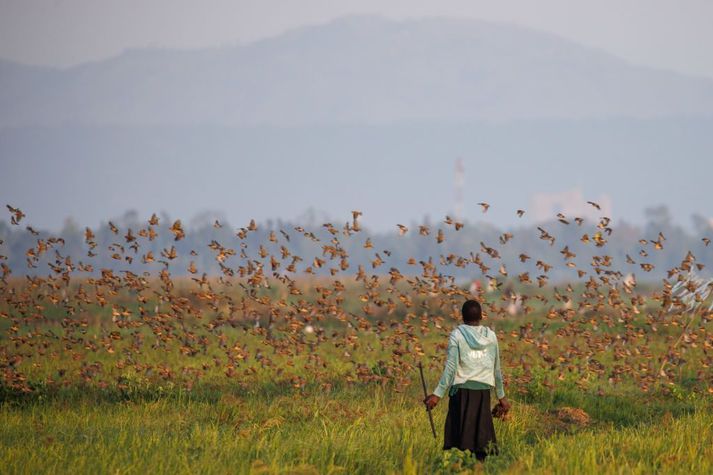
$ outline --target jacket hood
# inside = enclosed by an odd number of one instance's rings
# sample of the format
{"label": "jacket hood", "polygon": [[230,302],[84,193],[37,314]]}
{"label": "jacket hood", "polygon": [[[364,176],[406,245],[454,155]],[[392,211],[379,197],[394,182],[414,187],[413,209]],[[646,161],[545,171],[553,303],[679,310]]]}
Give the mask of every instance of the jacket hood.
{"label": "jacket hood", "polygon": [[473,325],[461,324],[457,328],[462,334],[470,348],[475,350],[484,348],[492,341],[494,334],[490,329],[482,325],[474,326]]}

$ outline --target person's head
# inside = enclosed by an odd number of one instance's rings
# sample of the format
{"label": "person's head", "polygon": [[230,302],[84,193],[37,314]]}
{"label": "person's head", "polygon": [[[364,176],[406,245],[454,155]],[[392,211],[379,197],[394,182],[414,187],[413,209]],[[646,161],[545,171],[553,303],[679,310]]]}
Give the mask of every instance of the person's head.
{"label": "person's head", "polygon": [[482,312],[481,305],[475,300],[467,300],[463,305],[461,311],[464,323],[477,323],[481,321],[482,317]]}

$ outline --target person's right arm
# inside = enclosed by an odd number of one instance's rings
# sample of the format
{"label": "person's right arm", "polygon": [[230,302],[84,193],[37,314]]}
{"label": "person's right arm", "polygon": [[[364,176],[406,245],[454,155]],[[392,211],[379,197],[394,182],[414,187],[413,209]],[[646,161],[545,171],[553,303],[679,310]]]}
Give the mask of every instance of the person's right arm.
{"label": "person's right arm", "polygon": [[458,363],[458,344],[454,333],[451,333],[449,340],[447,351],[447,357],[445,366],[441,377],[438,384],[432,393],[423,401],[429,409],[433,408],[445,394],[453,383]]}
{"label": "person's right arm", "polygon": [[443,397],[453,383],[458,363],[458,344],[454,333],[450,333],[447,351],[447,358],[443,373],[436,388],[434,389],[433,394],[441,398]]}

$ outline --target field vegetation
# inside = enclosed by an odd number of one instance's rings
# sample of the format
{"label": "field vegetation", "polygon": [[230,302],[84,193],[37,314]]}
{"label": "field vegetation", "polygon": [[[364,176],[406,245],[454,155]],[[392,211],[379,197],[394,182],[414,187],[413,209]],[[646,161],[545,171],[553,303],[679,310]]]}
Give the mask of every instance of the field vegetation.
{"label": "field vegetation", "polygon": [[[497,250],[509,244],[505,236],[497,249],[481,242],[480,252],[407,262],[408,268],[381,268],[389,250],[378,249],[371,265],[352,269],[340,240],[360,235],[357,212],[343,230],[325,225],[327,238],[296,228],[290,233],[321,244],[321,256],[292,255],[285,234],[269,233],[267,241],[246,243],[256,224],[237,230],[237,249],[213,240],[208,247],[221,271],[219,276],[202,273],[189,258],[188,277],[174,273],[175,248],[143,252],[158,221],[154,216],[142,229],[115,229],[116,242],[105,248],[97,245],[89,228],[85,233],[85,256],[64,255],[61,239],[43,238],[25,254],[32,271],[24,275],[5,266],[0,287],[0,461],[1,473],[350,473],[709,473],[713,471],[713,427],[709,282],[694,276],[703,267],[690,252],[659,282],[641,283],[615,268],[616,259],[606,255],[607,219],[583,246],[594,246],[594,256],[586,267],[573,261],[574,247],[563,246],[561,263],[580,278],[552,283],[546,276],[556,262],[537,262],[538,274],[507,272]],[[434,388],[443,366],[448,335],[457,323],[463,299],[476,297],[484,303],[485,323],[498,333],[507,394],[514,406],[507,418],[495,420],[500,454],[480,464],[463,452],[441,450],[446,399],[433,411],[439,438],[431,436],[417,366],[423,362],[430,390]],[[122,270],[90,266],[92,255],[107,251],[125,266]],[[452,265],[478,272],[477,283],[459,281],[446,272]],[[168,228],[175,242],[186,236],[178,220]],[[425,239],[445,240],[443,232],[420,230]],[[665,245],[664,235],[640,245],[656,249]],[[131,270],[133,260],[155,270]],[[555,237],[545,231],[538,237],[555,245]],[[367,237],[362,247],[374,247]]]}

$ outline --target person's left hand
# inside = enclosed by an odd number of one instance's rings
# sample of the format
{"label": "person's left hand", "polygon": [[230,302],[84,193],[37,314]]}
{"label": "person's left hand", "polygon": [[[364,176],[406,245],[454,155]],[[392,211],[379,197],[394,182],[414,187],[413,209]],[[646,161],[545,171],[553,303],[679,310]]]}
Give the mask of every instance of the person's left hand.
{"label": "person's left hand", "polygon": [[426,406],[428,410],[432,409],[437,405],[440,400],[440,398],[434,394],[430,395],[424,399],[424,403]]}

